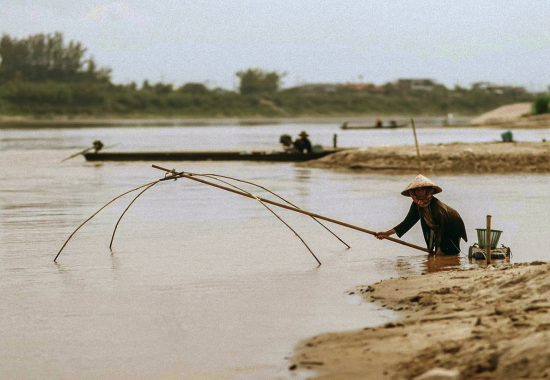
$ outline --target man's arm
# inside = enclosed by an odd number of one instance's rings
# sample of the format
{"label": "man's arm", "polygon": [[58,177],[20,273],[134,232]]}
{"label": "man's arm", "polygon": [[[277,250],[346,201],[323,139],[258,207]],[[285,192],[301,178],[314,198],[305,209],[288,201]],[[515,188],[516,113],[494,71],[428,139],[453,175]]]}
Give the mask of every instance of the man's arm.
{"label": "man's arm", "polygon": [[413,227],[420,219],[420,215],[418,210],[418,206],[413,202],[412,202],[408,213],[404,220],[401,223],[394,227],[394,231],[395,231],[398,237],[401,237]]}

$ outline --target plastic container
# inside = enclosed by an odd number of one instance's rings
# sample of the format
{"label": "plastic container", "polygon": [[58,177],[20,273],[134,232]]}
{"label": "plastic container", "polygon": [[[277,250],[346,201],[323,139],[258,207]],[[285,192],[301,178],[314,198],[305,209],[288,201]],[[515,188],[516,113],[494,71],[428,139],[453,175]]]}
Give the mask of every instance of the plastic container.
{"label": "plastic container", "polygon": [[[486,246],[486,239],[487,241],[486,233],[486,229],[476,229],[478,238],[478,244],[480,248],[485,248]],[[495,230],[491,229],[491,249],[495,249],[499,241],[502,231],[500,230]]]}
{"label": "plastic container", "polygon": [[501,139],[502,137],[503,142],[512,142],[513,140],[513,135],[511,131],[507,131],[501,134]]}

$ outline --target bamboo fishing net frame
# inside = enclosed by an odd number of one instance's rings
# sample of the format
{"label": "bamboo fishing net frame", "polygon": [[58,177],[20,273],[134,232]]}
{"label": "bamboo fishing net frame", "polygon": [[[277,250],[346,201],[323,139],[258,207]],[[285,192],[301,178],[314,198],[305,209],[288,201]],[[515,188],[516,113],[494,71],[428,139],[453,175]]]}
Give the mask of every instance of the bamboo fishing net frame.
{"label": "bamboo fishing net frame", "polygon": [[[251,182],[216,174],[200,174],[188,172],[178,172],[174,169],[167,169],[154,164],[152,167],[166,172],[165,177],[155,181],[142,185],[117,196],[104,205],[78,227],[69,237],[65,242],[53,260],[55,262],[72,237],[76,234],[77,231],[101,211],[116,200],[127,194],[140,189],[143,189],[129,204],[118,219],[114,229],[109,247],[112,249],[113,241],[118,227],[123,217],[136,200],[146,191],[160,182],[182,178],[186,178],[195,181],[250,198],[255,199],[265,207],[293,232],[303,243],[318,263],[321,266],[320,261],[298,233],[266,204],[273,205],[296,212],[310,216],[349,248],[351,247],[318,220],[323,220],[349,228],[376,236],[378,233],[347,223],[343,222],[301,209],[280,196],[264,187]],[[252,185],[262,189],[266,191],[287,203],[288,204],[284,204],[267,199],[259,197],[232,184],[220,178],[230,179],[235,181]],[[416,249],[432,254],[433,252],[425,248],[391,237],[385,237],[385,239]],[[207,181],[198,177],[200,176],[216,180],[233,187],[233,188],[228,187]]]}

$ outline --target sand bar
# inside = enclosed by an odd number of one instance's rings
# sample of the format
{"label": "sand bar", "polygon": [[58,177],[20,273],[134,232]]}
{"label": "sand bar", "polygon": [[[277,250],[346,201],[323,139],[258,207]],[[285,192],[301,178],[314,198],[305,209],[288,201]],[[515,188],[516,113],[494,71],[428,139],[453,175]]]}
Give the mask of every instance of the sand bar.
{"label": "sand bar", "polygon": [[396,311],[400,319],[378,327],[340,333],[326,333],[305,340],[298,345],[289,365],[290,372],[304,369],[316,371],[315,379],[372,379],[459,379],[488,380],[545,379],[550,377],[550,264],[542,262],[503,264],[497,267],[465,269],[389,279],[372,285],[359,285],[354,292],[367,300]]}
{"label": "sand bar", "polygon": [[[550,173],[550,142],[540,142],[505,142],[469,143],[435,144],[424,144],[419,147],[422,169],[425,174],[444,174],[507,173]],[[419,170],[416,149],[414,145],[392,146],[370,147],[336,153],[301,165],[310,167],[344,169],[366,172],[397,174],[403,174],[408,173],[417,174]]]}

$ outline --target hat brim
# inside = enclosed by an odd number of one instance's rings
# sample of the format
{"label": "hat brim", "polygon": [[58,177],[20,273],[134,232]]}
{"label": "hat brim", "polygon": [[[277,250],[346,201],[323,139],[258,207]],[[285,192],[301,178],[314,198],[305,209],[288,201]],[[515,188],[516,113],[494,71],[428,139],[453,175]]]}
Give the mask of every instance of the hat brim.
{"label": "hat brim", "polygon": [[434,191],[433,193],[434,195],[442,192],[442,190],[439,186],[435,185],[422,185],[424,186],[420,186],[408,188],[401,192],[401,195],[405,196],[410,197],[410,191],[418,188],[427,187],[432,187]]}

